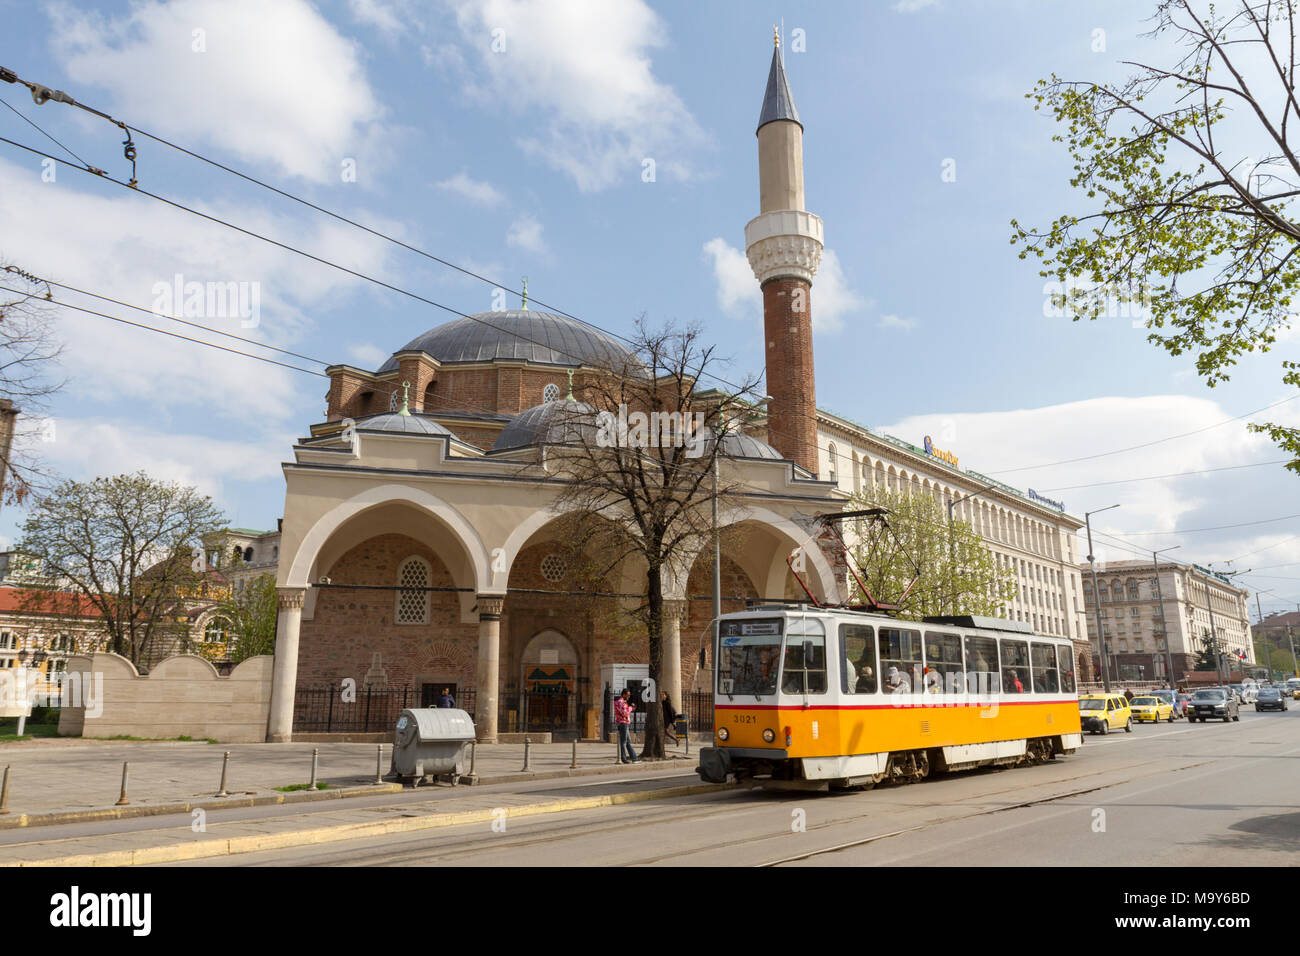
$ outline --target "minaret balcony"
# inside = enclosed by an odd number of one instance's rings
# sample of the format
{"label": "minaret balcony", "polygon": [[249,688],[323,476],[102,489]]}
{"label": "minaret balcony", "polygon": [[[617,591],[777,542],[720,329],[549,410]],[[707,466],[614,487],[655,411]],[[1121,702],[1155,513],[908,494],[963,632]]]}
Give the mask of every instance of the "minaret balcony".
{"label": "minaret balcony", "polygon": [[801,210],[778,210],[755,217],[745,227],[747,257],[756,277],[760,283],[776,277],[791,276],[811,282],[820,263],[824,245],[822,220],[814,214]]}

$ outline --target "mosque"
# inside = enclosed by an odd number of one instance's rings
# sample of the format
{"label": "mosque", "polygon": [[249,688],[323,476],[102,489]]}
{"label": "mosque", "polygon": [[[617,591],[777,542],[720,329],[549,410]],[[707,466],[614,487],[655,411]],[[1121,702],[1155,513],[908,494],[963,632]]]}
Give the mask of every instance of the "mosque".
{"label": "mosque", "polygon": [[[269,740],[292,740],[305,689],[356,685],[412,687],[422,701],[447,686],[475,717],[480,741],[541,721],[550,729],[581,734],[603,705],[603,672],[647,663],[645,637],[599,605],[617,598],[589,598],[569,565],[556,484],[546,471],[546,449],[575,394],[604,369],[632,359],[624,343],[575,319],[526,308],[480,313],[435,327],[410,340],[375,371],[332,365],[326,415],[293,449],[293,461],[285,463],[286,499],[278,540],[278,619]],[[1077,640],[1081,663],[1089,657],[1080,605],[1074,536],[1081,524],[1058,507],[960,470],[949,461],[816,408],[812,334],[812,285],[823,250],[823,221],[804,207],[802,126],[777,41],[757,126],[760,211],[745,227],[747,255],[763,294],[767,417],[724,443],[720,468],[746,491],[720,515],[720,526],[743,532],[743,546],[722,547],[723,611],[744,608],[746,600],[802,598],[804,585],[822,602],[842,602],[846,583],[842,558],[820,538],[817,515],[841,510],[849,493],[876,483],[963,502],[957,516],[973,521],[1002,561],[1017,562],[1023,592],[1005,613]],[[696,686],[709,687],[713,554],[708,547],[667,585],[662,686],[676,702]],[[602,585],[610,594],[645,593],[645,571],[628,561]],[[800,585],[786,561],[797,547],[808,557]],[[960,497],[981,489],[979,502]]]}

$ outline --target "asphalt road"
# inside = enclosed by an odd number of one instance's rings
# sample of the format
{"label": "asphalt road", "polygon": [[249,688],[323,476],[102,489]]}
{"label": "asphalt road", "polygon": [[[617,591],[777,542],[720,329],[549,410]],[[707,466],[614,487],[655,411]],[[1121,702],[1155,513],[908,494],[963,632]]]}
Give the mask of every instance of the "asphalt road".
{"label": "asphalt road", "polygon": [[915,784],[842,794],[796,794],[738,790],[646,803],[560,813],[504,821],[504,832],[482,823],[367,840],[263,852],[199,861],[192,865],[454,865],[459,866],[654,865],[729,866],[992,865],[1292,865],[1300,848],[1300,708],[1262,715],[1247,707],[1236,724],[1147,724],[1127,733],[1088,737],[1077,754],[1039,766],[956,774]]}

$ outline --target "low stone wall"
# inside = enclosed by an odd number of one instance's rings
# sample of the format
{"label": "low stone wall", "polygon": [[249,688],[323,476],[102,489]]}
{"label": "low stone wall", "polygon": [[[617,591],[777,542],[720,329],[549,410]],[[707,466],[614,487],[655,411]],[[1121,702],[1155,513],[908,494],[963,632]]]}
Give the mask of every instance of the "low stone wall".
{"label": "low stone wall", "polygon": [[64,686],[69,688],[60,714],[59,735],[64,736],[170,738],[182,736],[226,742],[263,742],[266,738],[271,692],[273,656],[255,656],[237,665],[229,676],[221,676],[209,661],[195,655],[173,655],[156,664],[147,676],[142,676],[127,658],[109,652],[70,657]]}

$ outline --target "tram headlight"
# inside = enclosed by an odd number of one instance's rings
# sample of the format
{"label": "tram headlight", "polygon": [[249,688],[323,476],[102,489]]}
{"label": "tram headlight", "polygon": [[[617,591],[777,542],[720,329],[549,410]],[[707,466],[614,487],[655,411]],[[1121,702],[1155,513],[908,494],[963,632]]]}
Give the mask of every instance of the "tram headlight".
{"label": "tram headlight", "polygon": [[729,733],[726,727],[720,727],[717,731],[717,738],[721,741],[726,741],[729,737]]}
{"label": "tram headlight", "polygon": [[770,743],[774,742],[775,738],[775,733],[771,728],[763,730],[762,737],[765,742]]}

